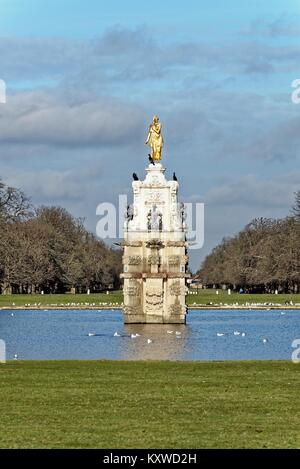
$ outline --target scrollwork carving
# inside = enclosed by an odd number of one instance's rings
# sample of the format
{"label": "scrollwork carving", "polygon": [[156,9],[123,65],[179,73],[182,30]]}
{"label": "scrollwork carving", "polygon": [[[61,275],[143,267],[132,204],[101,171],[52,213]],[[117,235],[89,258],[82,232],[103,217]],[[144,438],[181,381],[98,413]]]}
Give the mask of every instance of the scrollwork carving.
{"label": "scrollwork carving", "polygon": [[151,288],[147,290],[146,297],[146,306],[147,312],[157,312],[158,309],[162,308],[163,304],[163,293],[161,289],[157,288]]}
{"label": "scrollwork carving", "polygon": [[160,256],[158,255],[153,254],[149,256],[148,257],[148,264],[151,265],[159,265],[160,263]]}
{"label": "scrollwork carving", "polygon": [[132,255],[134,256],[129,256],[128,259],[128,265],[140,265],[142,261],[142,257],[139,255]]}
{"label": "scrollwork carving", "polygon": [[170,314],[179,315],[183,313],[183,309],[181,305],[178,303],[174,303],[169,306],[169,312]]}
{"label": "scrollwork carving", "polygon": [[140,295],[141,287],[138,281],[131,281],[126,287],[124,290],[124,294],[130,296],[136,296],[136,297]]}
{"label": "scrollwork carving", "polygon": [[172,255],[170,256],[168,261],[170,266],[179,266],[180,264],[180,256]]}
{"label": "scrollwork carving", "polygon": [[183,289],[179,281],[174,281],[170,286],[170,294],[174,296],[179,296],[184,293],[183,290]]}
{"label": "scrollwork carving", "polygon": [[141,308],[138,306],[131,306],[125,305],[123,309],[125,314],[128,315],[132,314],[133,315],[137,315],[142,314]]}

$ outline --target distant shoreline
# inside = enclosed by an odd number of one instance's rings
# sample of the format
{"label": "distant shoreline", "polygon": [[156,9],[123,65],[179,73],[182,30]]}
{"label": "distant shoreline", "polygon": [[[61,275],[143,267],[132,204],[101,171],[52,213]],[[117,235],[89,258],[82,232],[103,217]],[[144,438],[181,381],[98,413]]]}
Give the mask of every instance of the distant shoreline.
{"label": "distant shoreline", "polygon": [[[214,305],[188,305],[188,310],[251,310],[300,310],[300,305],[278,305],[274,306],[260,305],[262,306],[257,305],[253,306],[233,305],[222,306]],[[0,307],[0,311],[21,310],[38,310],[42,311],[59,310],[100,310],[121,310],[122,306],[80,306],[66,306],[62,305],[58,306],[48,306],[43,305],[39,306],[8,306]]]}

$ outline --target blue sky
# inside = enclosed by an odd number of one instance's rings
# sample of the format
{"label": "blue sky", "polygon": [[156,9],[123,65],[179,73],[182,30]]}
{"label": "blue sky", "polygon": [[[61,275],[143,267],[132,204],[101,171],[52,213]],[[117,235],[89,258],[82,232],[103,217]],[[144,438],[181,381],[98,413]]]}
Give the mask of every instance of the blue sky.
{"label": "blue sky", "polygon": [[122,24],[129,28],[133,28],[140,25],[148,25],[163,38],[167,34],[172,32],[178,37],[190,37],[194,34],[215,35],[231,34],[237,32],[238,28],[247,28],[250,20],[277,18],[288,11],[292,16],[300,14],[299,0],[273,0],[262,2],[258,0],[243,1],[239,0],[214,0],[210,1],[192,0],[181,1],[167,0],[153,0],[149,3],[132,0],[112,0],[108,1],[94,0],[40,0],[1,0],[1,30],[3,35],[36,36],[60,36],[76,38],[92,38],[102,33],[112,24]]}
{"label": "blue sky", "polygon": [[205,244],[203,250],[191,253],[193,270],[197,268],[201,260],[222,237],[234,234],[255,216],[281,217],[288,213],[300,180],[299,157],[299,106],[291,102],[291,82],[300,76],[300,0],[249,1],[184,1],[170,0],[146,2],[135,1],[67,0],[0,0],[0,78],[7,82],[7,105],[0,105],[0,175],[2,179],[25,190],[36,204],[61,204],[78,216],[85,217],[87,226],[94,231],[96,223],[95,208],[100,201],[115,201],[119,193],[131,193],[131,174],[134,170],[143,176],[147,151],[143,144],[147,127],[154,114],[158,114],[162,120],[166,144],[164,161],[170,176],[175,169],[181,184],[181,196],[186,201],[203,201],[205,205]]}

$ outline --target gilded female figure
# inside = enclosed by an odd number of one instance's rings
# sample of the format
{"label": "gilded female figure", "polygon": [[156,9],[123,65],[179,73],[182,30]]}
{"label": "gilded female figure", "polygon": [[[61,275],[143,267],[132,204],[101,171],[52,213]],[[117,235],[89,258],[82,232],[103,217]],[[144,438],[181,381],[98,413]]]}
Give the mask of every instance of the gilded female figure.
{"label": "gilded female figure", "polygon": [[164,142],[163,137],[161,133],[161,130],[162,126],[157,116],[154,116],[152,124],[150,126],[148,135],[145,144],[149,144],[151,148],[152,152],[151,156],[153,161],[160,161],[162,158],[162,150]]}

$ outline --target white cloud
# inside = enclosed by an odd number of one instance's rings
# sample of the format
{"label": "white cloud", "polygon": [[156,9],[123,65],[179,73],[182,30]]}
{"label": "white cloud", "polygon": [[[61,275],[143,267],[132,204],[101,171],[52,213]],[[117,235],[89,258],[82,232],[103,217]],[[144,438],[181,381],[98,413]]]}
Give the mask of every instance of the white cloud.
{"label": "white cloud", "polygon": [[141,112],[139,106],[129,104],[113,98],[98,98],[93,95],[85,95],[69,99],[60,92],[33,91],[19,93],[11,96],[5,110],[0,113],[1,143],[22,144],[37,144],[78,146],[109,145],[125,144],[140,130]]}
{"label": "white cloud", "polygon": [[293,200],[293,194],[300,188],[300,172],[283,174],[280,176],[274,176],[270,179],[253,175],[248,175],[228,180],[228,182],[216,186],[210,189],[205,196],[205,201],[209,204],[231,207],[230,208],[238,206],[250,207],[257,212],[257,216],[263,216],[258,212],[269,208],[278,209],[284,209],[288,215],[289,206],[291,207]]}

